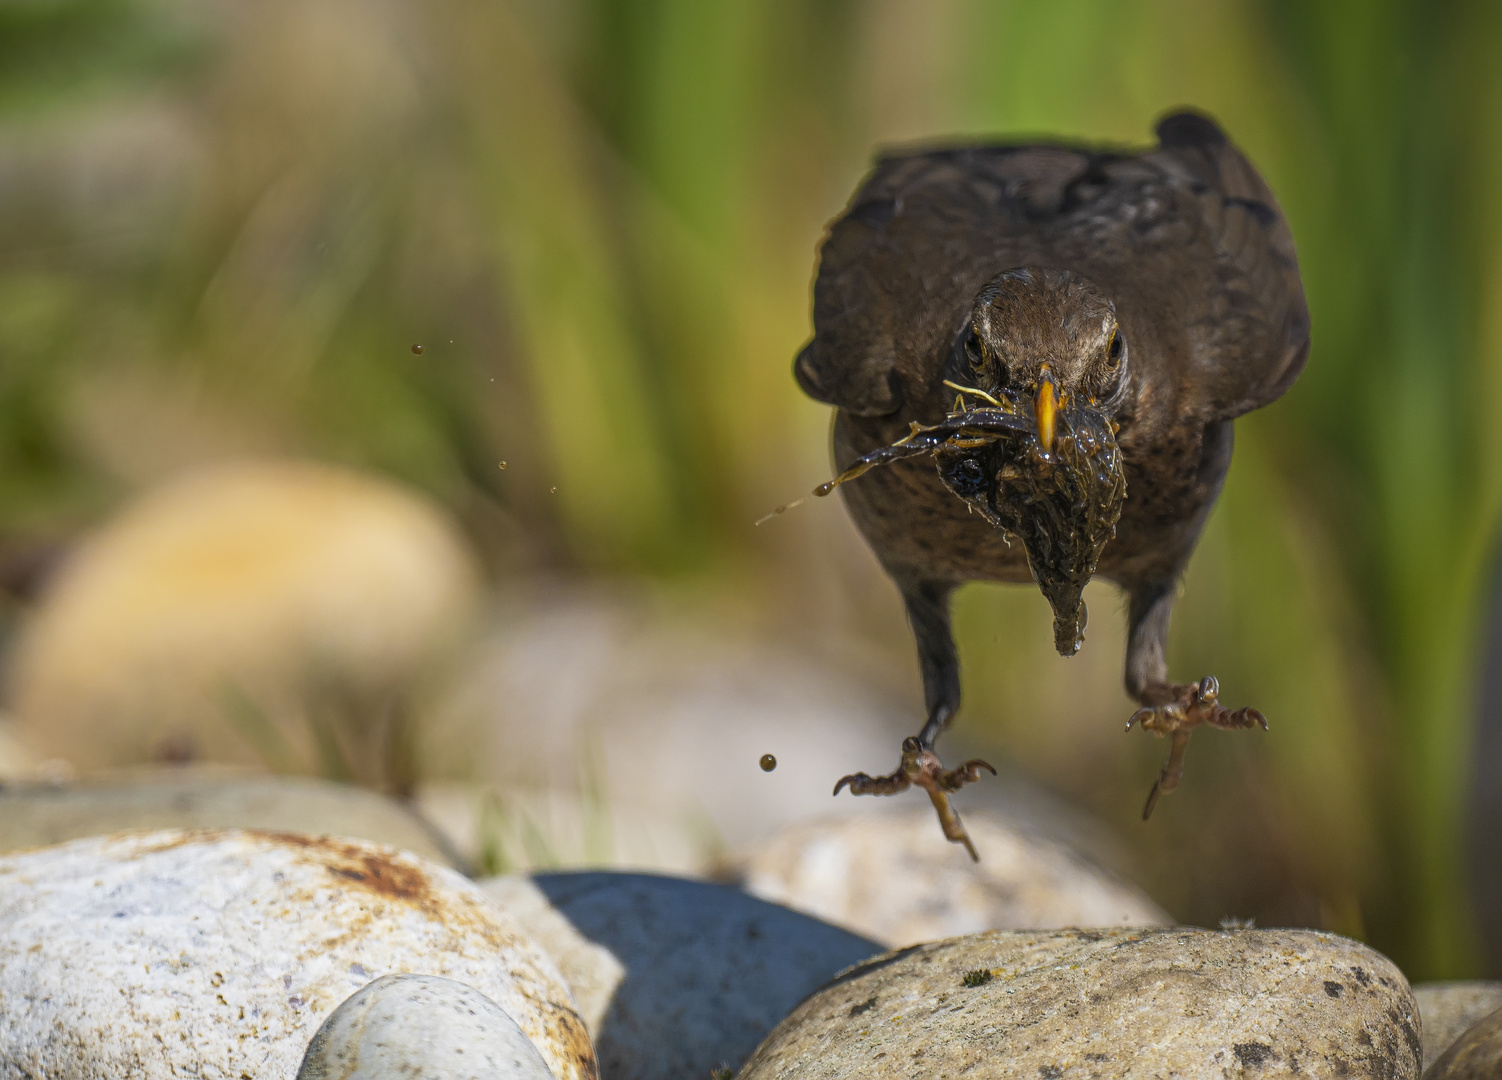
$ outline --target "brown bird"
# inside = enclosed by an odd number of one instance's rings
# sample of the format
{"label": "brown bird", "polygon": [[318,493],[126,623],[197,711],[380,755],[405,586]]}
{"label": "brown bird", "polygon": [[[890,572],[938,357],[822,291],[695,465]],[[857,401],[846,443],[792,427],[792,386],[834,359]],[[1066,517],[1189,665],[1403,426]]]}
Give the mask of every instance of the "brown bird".
{"label": "brown bird", "polygon": [[1139,152],[1050,144],[961,146],[882,156],[822,243],[813,300],[814,337],[794,362],[796,380],[810,396],[837,407],[832,444],[841,475],[815,493],[840,486],[853,519],[903,595],[918,647],[928,719],[903,758],[927,751],[926,769],[901,768],[889,777],[846,776],[853,793],[887,793],[921,781],[930,790],[952,791],[978,774],[978,761],[944,774],[930,752],[961,702],[960,676],[949,616],[950,595],[965,580],[1036,581],[1053,607],[1057,651],[1071,656],[1082,642],[1087,618],[1080,591],[1095,573],[1118,584],[1129,598],[1125,688],[1142,707],[1128,720],[1172,742],[1142,815],[1179,784],[1188,737],[1196,726],[1244,728],[1267,723],[1256,709],[1227,710],[1213,676],[1184,684],[1169,680],[1165,648],[1175,589],[1230,465],[1234,418],[1278,399],[1298,375],[1308,354],[1309,321],[1290,230],[1265,182],[1211,119],[1185,111],[1157,125],[1158,146]]}

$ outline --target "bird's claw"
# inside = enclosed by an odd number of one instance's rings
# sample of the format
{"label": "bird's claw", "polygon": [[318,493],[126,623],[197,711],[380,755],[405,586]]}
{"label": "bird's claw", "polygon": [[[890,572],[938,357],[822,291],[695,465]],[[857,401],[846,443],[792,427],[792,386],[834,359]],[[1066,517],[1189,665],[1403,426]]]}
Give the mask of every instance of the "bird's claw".
{"label": "bird's claw", "polygon": [[871,794],[889,795],[898,793],[910,787],[910,782],[905,774],[900,770],[888,776],[873,777],[863,772],[847,775],[841,778],[834,787],[833,794],[837,795],[847,785],[853,795]]}
{"label": "bird's claw", "polygon": [[944,792],[956,792],[964,786],[980,779],[982,769],[996,776],[998,771],[986,761],[979,759],[972,759],[952,770],[939,774],[936,783]]}
{"label": "bird's claw", "polygon": [[1143,809],[1142,820],[1149,818],[1160,795],[1173,792],[1182,776],[1184,755],[1192,730],[1202,724],[1225,730],[1245,729],[1259,726],[1266,731],[1269,725],[1262,713],[1255,708],[1245,707],[1234,711],[1226,709],[1218,700],[1218,681],[1212,676],[1206,676],[1197,684],[1181,684],[1170,687],[1175,699],[1159,705],[1138,709],[1126,723],[1127,732],[1136,725],[1160,738],[1166,735],[1171,737],[1170,751]]}
{"label": "bird's claw", "polygon": [[922,746],[918,738],[910,737],[903,741],[901,763],[897,771],[887,776],[873,777],[863,772],[843,776],[835,785],[833,794],[837,795],[846,785],[854,795],[870,794],[891,795],[916,785],[927,791],[938,815],[945,837],[952,842],[964,844],[972,859],[978,862],[979,857],[957,813],[950,802],[948,795],[977,780],[983,770],[995,775],[996,769],[982,759],[972,759],[947,772],[935,752]]}
{"label": "bird's claw", "polygon": [[1182,684],[1174,686],[1175,700],[1159,705],[1138,709],[1127,722],[1126,731],[1138,725],[1160,737],[1180,731],[1186,731],[1203,724],[1226,730],[1243,729],[1258,726],[1267,731],[1267,721],[1261,712],[1255,708],[1245,707],[1234,711],[1226,709],[1218,700],[1219,686],[1214,676],[1206,676],[1197,684]]}

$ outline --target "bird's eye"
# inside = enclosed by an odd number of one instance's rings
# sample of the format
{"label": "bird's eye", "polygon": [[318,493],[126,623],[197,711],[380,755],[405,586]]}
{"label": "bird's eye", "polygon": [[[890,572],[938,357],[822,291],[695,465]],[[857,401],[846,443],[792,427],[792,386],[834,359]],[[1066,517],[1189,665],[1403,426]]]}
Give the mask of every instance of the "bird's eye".
{"label": "bird's eye", "polygon": [[1114,330],[1107,351],[1107,363],[1109,367],[1114,368],[1119,365],[1124,349],[1124,339],[1119,330]]}
{"label": "bird's eye", "polygon": [[964,343],[964,348],[970,367],[977,372],[983,370],[985,362],[985,354],[983,345],[973,327],[967,333]]}

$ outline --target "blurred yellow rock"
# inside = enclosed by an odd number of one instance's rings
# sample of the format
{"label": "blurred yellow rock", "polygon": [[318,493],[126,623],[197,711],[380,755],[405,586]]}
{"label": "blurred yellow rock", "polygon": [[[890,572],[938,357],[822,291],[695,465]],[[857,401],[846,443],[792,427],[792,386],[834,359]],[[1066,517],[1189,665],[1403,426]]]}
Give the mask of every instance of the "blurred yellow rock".
{"label": "blurred yellow rock", "polygon": [[61,783],[73,778],[74,772],[71,763],[59,758],[45,758],[30,746],[12,718],[0,713],[0,786],[17,782],[46,784]]}
{"label": "blurred yellow rock", "polygon": [[79,546],[22,632],[11,673],[14,710],[27,739],[40,753],[65,757],[84,770],[164,759],[259,763],[283,771],[306,771],[402,786],[400,756],[417,689],[467,620],[479,584],[476,563],[456,526],[435,506],[390,482],[341,468],[309,463],[275,462],[216,466],[173,481],[143,495]]}

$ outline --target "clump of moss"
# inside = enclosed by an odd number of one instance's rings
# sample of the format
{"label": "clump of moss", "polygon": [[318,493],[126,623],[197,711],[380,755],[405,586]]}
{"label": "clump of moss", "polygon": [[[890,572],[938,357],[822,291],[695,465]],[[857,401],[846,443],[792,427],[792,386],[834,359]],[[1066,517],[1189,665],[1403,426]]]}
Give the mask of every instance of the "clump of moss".
{"label": "clump of moss", "polygon": [[993,980],[994,976],[992,971],[984,969],[975,969],[965,973],[963,977],[963,986],[971,988],[981,986]]}

